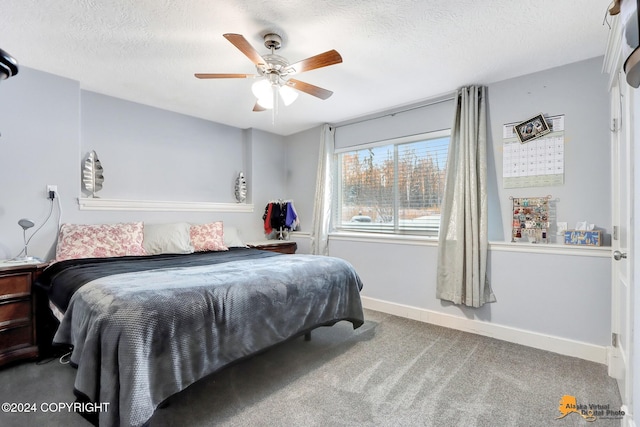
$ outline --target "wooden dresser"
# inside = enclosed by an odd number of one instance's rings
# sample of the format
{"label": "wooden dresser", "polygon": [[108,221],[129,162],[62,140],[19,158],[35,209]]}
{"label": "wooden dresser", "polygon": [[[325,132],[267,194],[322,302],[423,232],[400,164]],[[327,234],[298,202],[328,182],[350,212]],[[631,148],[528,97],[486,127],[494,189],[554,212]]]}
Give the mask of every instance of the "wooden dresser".
{"label": "wooden dresser", "polygon": [[264,240],[266,241],[252,242],[247,243],[248,247],[257,249],[264,250],[286,254],[294,254],[297,249],[297,244],[295,241],[281,240]]}
{"label": "wooden dresser", "polygon": [[32,284],[47,264],[34,264],[0,263],[0,366],[19,359],[36,358],[38,354],[38,348],[36,342],[35,308],[34,297],[32,291]]}

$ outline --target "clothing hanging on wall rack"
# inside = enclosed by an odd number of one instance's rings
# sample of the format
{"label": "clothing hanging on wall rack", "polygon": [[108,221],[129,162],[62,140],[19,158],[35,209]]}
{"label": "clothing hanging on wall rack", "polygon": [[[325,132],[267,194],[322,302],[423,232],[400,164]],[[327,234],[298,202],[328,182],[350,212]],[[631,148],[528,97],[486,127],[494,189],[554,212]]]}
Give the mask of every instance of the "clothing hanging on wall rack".
{"label": "clothing hanging on wall rack", "polygon": [[296,230],[299,225],[299,221],[297,213],[293,204],[293,201],[280,199],[269,201],[265,208],[265,212],[263,216],[264,226],[264,231],[266,235],[271,235],[275,229],[279,234],[278,238],[283,239],[283,230],[291,231]]}

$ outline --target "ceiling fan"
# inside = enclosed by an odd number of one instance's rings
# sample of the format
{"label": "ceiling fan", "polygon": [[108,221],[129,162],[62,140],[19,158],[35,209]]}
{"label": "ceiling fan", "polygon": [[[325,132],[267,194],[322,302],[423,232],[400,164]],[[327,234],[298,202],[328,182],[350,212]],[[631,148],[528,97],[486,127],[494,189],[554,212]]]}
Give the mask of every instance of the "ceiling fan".
{"label": "ceiling fan", "polygon": [[279,35],[272,33],[264,35],[264,45],[272,52],[261,56],[242,35],[229,33],[223,35],[229,41],[254,63],[258,74],[200,73],[196,73],[195,77],[202,79],[241,78],[261,78],[252,85],[252,90],[257,99],[253,111],[263,111],[267,109],[276,109],[278,104],[278,98],[282,98],[285,105],[291,104],[297,97],[297,90],[324,100],[330,97],[334,92],[293,78],[292,75],[340,63],[342,62],[342,56],[335,50],[331,50],[291,64],[287,59],[273,52],[281,47],[282,40]]}

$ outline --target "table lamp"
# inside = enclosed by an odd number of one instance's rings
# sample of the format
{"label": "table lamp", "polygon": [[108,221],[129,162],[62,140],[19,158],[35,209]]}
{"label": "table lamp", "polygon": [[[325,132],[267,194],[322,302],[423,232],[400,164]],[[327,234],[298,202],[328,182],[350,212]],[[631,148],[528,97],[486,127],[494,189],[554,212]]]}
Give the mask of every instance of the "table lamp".
{"label": "table lamp", "polygon": [[23,232],[24,252],[24,256],[19,258],[19,259],[24,261],[33,260],[33,257],[29,257],[28,254],[28,242],[26,236],[26,230],[33,227],[35,223],[29,219],[23,218],[18,221],[18,225],[22,226]]}

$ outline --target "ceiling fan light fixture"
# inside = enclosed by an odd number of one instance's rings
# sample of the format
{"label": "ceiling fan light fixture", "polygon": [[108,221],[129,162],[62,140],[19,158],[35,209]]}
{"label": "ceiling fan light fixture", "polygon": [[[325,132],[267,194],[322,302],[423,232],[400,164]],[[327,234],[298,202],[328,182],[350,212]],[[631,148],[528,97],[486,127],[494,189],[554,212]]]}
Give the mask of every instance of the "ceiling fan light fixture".
{"label": "ceiling fan light fixture", "polygon": [[259,98],[257,100],[257,104],[264,109],[268,110],[273,109],[273,99],[272,95],[267,97]]}
{"label": "ceiling fan light fixture", "polygon": [[253,83],[251,89],[253,94],[259,99],[267,98],[268,97],[272,97],[272,93],[271,84],[267,79],[260,79]]}
{"label": "ceiling fan light fixture", "polygon": [[[273,86],[269,80],[265,79],[261,79],[252,84],[252,93],[257,97],[257,102],[262,108],[269,109],[274,108],[274,95]],[[291,105],[298,97],[297,91],[287,86],[280,86],[276,85],[277,89],[277,94],[278,92],[285,106]]]}
{"label": "ceiling fan light fixture", "polygon": [[252,86],[252,91],[258,100],[252,111],[263,111],[267,109],[272,109],[275,115],[281,102],[286,106],[292,104],[297,98],[300,91],[320,99],[327,100],[334,92],[289,77],[293,75],[341,63],[343,57],[335,50],[330,50],[291,64],[287,59],[273,52],[281,47],[282,39],[279,35],[270,32],[264,36],[265,46],[272,52],[262,56],[241,34],[227,33],[222,35],[241,52],[256,66],[257,74],[221,73],[196,73],[195,77],[199,79],[220,79],[259,78]]}
{"label": "ceiling fan light fixture", "polygon": [[258,105],[265,109],[273,109],[273,91],[271,83],[266,79],[261,79],[252,84],[252,91],[257,100]]}
{"label": "ceiling fan light fixture", "polygon": [[290,105],[296,100],[298,96],[298,92],[292,88],[288,86],[281,86],[279,89],[279,93],[283,101],[285,106],[289,106]]}

